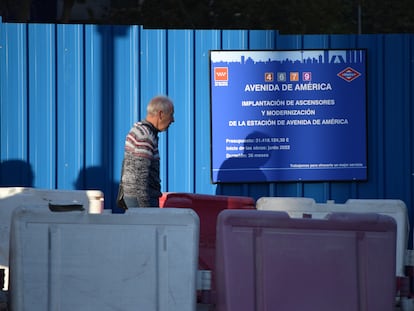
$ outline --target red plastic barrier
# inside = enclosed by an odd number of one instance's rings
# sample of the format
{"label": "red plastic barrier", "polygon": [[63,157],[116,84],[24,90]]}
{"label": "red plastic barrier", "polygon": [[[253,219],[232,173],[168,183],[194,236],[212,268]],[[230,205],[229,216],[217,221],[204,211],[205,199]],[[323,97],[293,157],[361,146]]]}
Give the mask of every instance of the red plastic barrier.
{"label": "red plastic barrier", "polygon": [[327,219],[290,218],[287,213],[280,211],[228,211],[221,212],[218,218],[217,234],[216,291],[217,289],[216,311],[265,310],[290,311],[294,310],[341,311],[359,310],[372,311],[389,311],[395,308],[396,223],[392,217],[378,214],[346,213],[334,213]]}
{"label": "red plastic barrier", "polygon": [[212,289],[214,293],[214,281],[216,238],[216,231],[217,217],[220,212],[227,209],[256,209],[254,199],[250,197],[236,196],[213,195],[173,192],[167,192],[162,195],[159,201],[161,208],[173,207],[174,208],[191,208],[198,214],[200,221],[199,265],[199,270],[210,270],[212,274]]}

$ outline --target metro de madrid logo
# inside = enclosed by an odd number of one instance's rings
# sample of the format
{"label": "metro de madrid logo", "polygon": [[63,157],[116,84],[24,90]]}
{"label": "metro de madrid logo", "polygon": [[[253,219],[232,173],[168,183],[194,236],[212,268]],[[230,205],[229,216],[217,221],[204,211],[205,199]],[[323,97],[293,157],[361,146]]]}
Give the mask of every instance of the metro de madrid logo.
{"label": "metro de madrid logo", "polygon": [[350,82],[361,76],[361,73],[360,73],[356,70],[350,67],[348,67],[346,68],[337,74],[338,76],[339,77],[348,82]]}
{"label": "metro de madrid logo", "polygon": [[215,86],[228,86],[228,77],[229,79],[228,72],[228,67],[215,67],[214,70],[214,76]]}

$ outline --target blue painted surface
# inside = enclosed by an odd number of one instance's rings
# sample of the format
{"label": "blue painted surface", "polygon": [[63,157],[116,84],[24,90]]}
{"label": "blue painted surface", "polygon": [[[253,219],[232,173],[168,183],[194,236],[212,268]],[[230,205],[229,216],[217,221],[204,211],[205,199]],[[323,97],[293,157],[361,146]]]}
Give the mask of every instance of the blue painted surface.
{"label": "blue painted surface", "polygon": [[56,187],[60,189],[70,189],[74,187],[79,173],[83,168],[85,147],[84,130],[85,126],[84,111],[84,96],[85,92],[84,83],[84,53],[83,27],[79,25],[58,25],[57,30],[56,59],[57,84],[56,123],[57,147],[56,149],[57,157],[55,177],[56,181]]}
{"label": "blue painted surface", "polygon": [[55,38],[56,30],[54,25],[42,24],[44,25],[29,25],[28,32],[28,60],[27,64],[28,74],[28,90],[27,88],[29,118],[28,129],[28,136],[29,160],[34,172],[42,172],[34,174],[34,183],[42,188],[54,188],[56,184],[53,177],[56,170],[56,131],[56,78],[55,65],[56,63],[55,50],[56,43]]}
{"label": "blue painted surface", "polygon": [[[414,146],[413,142],[414,92],[414,34],[368,35],[281,35],[276,31],[264,30],[181,30],[147,29],[137,26],[27,24],[0,23],[0,185],[21,185],[54,189],[100,189],[105,192],[106,208],[112,208],[119,180],[125,136],[133,123],[145,116],[145,107],[150,98],[157,94],[168,94],[176,104],[175,122],[167,133],[162,133],[160,137],[162,191],[251,196],[256,199],[262,196],[277,196],[310,197],[319,202],[331,200],[341,203],[350,198],[398,198],[405,202],[409,210],[410,222],[413,223],[413,186]],[[368,134],[368,182],[302,182],[213,185],[210,180],[210,131],[209,50],[227,49],[294,49],[299,48],[366,48],[368,52],[367,128]]]}
{"label": "blue painted surface", "polygon": [[[193,192],[194,178],[194,147],[190,148],[185,148],[185,146],[194,146],[194,104],[195,100],[194,95],[194,31],[190,30],[168,30],[168,37],[167,61],[168,65],[168,94],[176,104],[174,116],[175,122],[168,131],[166,140],[167,146],[165,150],[167,154],[167,161],[166,165],[167,171],[167,187],[174,185],[178,192]],[[176,165],[176,163],[181,163],[186,165]],[[188,103],[188,105],[183,105],[180,103]]]}
{"label": "blue painted surface", "polygon": [[1,28],[1,41],[10,43],[8,44],[1,44],[1,52],[0,66],[1,76],[1,89],[0,126],[1,134],[0,155],[2,163],[1,168],[1,179],[2,183],[7,182],[13,184],[21,184],[26,185],[32,183],[33,179],[33,173],[29,159],[28,140],[28,118],[27,103],[28,99],[27,70],[27,29],[26,25],[16,24],[8,24]]}

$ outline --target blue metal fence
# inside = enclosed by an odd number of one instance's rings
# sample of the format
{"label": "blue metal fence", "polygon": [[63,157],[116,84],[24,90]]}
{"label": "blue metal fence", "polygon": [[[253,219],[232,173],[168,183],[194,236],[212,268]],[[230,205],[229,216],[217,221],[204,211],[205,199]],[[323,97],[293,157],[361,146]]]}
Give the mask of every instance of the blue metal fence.
{"label": "blue metal fence", "polygon": [[[105,192],[107,208],[112,206],[120,176],[124,139],[132,123],[145,115],[146,104],[153,95],[166,93],[176,102],[175,122],[167,133],[161,134],[160,147],[162,162],[162,191],[170,191],[251,196],[257,198],[263,196],[277,196],[312,197],[318,202],[333,200],[340,203],[349,198],[399,198],[407,204],[412,222],[414,161],[413,127],[414,81],[414,34],[368,35],[281,35],[277,31],[263,30],[181,30],[145,29],[138,26],[27,24],[0,23],[0,181],[1,185],[27,185],[40,188],[73,189],[99,188]],[[210,179],[209,50],[226,49],[312,49],[366,48],[368,52],[368,182],[304,182],[212,185]]]}

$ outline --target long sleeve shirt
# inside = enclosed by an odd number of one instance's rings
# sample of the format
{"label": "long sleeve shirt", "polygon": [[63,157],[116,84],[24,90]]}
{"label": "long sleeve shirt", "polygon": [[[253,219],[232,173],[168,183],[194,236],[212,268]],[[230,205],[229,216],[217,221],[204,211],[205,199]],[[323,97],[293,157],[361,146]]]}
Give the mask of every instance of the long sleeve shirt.
{"label": "long sleeve shirt", "polygon": [[159,131],[150,123],[145,121],[136,122],[126,136],[123,166],[123,171],[121,179],[125,197],[136,197],[139,207],[156,207],[159,205],[158,200],[161,195],[160,172],[160,159],[158,147],[158,135]]}

